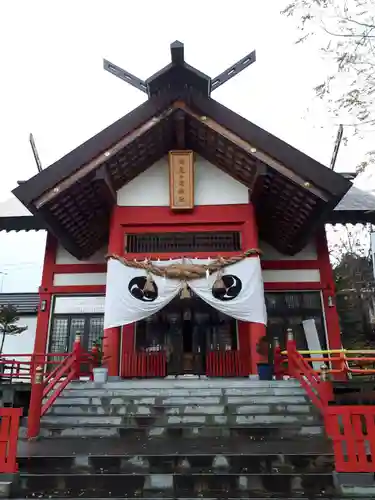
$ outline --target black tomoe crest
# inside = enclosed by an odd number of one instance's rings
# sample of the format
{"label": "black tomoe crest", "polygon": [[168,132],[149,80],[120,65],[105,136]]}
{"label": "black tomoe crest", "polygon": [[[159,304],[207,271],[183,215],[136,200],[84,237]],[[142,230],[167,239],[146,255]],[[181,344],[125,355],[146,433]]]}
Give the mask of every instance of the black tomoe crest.
{"label": "black tomoe crest", "polygon": [[128,290],[133,297],[144,302],[153,302],[158,296],[158,288],[155,282],[152,282],[153,291],[148,290],[144,291],[145,286],[147,281],[147,278],[143,276],[139,276],[131,279],[128,286]]}
{"label": "black tomoe crest", "polygon": [[235,299],[240,293],[242,289],[242,283],[239,277],[232,275],[223,275],[221,278],[224,284],[225,288],[212,288],[212,294],[215,299],[223,301],[229,301]]}

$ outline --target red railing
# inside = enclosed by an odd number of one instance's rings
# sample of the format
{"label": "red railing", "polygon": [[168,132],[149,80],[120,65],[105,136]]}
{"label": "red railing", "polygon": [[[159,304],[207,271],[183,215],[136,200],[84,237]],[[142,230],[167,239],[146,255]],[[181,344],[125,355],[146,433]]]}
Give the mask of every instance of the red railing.
{"label": "red railing", "polygon": [[67,353],[49,353],[45,354],[14,354],[0,355],[0,380],[11,383],[15,381],[30,382],[32,381],[36,366],[44,366],[46,371],[50,372],[53,367],[61,364],[62,359],[66,358],[69,354]]}
{"label": "red railing", "polygon": [[248,375],[248,373],[241,358],[239,351],[232,350],[228,351],[212,351],[207,354],[206,361],[206,374],[210,377],[239,377]]}
{"label": "red railing", "polygon": [[335,468],[337,472],[342,472],[375,473],[375,440],[375,406],[347,405],[344,406],[330,406],[325,409],[325,421],[326,431],[333,443],[335,462]]}
{"label": "red railing", "polygon": [[314,405],[320,410],[324,419],[325,428],[327,435],[332,441],[335,460],[335,470],[339,472],[362,473],[375,473],[375,406],[351,405],[329,405],[334,399],[332,383],[326,379],[329,371],[334,372],[326,367],[322,367],[319,375],[309,363],[313,359],[306,359],[297,351],[291,330],[289,330],[287,349],[289,374],[293,377],[297,378],[305,389]]}
{"label": "red railing", "polygon": [[331,382],[325,380],[316,373],[305,358],[297,351],[295,339],[294,341],[291,331],[289,329],[287,345],[288,363],[288,367],[289,375],[299,380],[300,383],[306,391],[314,405],[323,413],[325,408],[328,406],[328,402],[333,399],[333,391]]}
{"label": "red railing", "polygon": [[[40,421],[42,416],[46,413],[69,383],[73,380],[79,379],[81,375],[89,375],[92,380],[92,369],[96,364],[96,360],[94,354],[85,353],[82,348],[79,335],[77,335],[72,352],[64,355],[62,361],[50,372],[46,371],[44,367],[38,364],[37,368],[32,368],[30,372],[33,376],[28,419],[28,431],[27,435],[29,439],[37,437],[40,431]],[[86,365],[87,371],[82,371],[82,364]],[[34,363],[41,361],[38,358]]]}
{"label": "red railing", "polygon": [[11,474],[18,472],[18,466],[16,461],[17,451],[18,436],[20,419],[22,415],[22,408],[0,408],[0,416],[1,420],[0,427],[0,473]]}
{"label": "red railing", "polygon": [[166,356],[164,352],[161,351],[157,352],[133,352],[124,354],[122,361],[122,377],[129,378],[163,377],[166,377]]}

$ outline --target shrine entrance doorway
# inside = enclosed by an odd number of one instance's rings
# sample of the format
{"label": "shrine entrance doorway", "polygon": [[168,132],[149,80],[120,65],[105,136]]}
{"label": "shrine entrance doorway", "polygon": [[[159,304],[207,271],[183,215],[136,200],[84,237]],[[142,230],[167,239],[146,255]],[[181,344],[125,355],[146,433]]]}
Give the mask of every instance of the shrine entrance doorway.
{"label": "shrine entrance doorway", "polygon": [[168,375],[177,375],[188,374],[201,375],[206,374],[209,354],[213,352],[220,352],[237,351],[238,347],[237,324],[236,320],[216,310],[194,295],[190,298],[184,299],[176,298],[162,310],[154,315],[136,324],[136,350],[143,352],[158,352],[162,351],[166,353]]}

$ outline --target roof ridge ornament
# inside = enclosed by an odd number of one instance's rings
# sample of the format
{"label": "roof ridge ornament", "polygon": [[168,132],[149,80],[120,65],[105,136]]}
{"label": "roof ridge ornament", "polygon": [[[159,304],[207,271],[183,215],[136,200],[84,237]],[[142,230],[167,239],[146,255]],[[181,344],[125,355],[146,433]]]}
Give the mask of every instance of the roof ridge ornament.
{"label": "roof ridge ornament", "polygon": [[146,80],[141,79],[127,71],[103,58],[103,66],[105,70],[141,91],[147,94],[149,98],[160,93],[166,89],[177,90],[192,88],[199,91],[208,97],[212,94],[210,93],[226,83],[256,61],[256,51],[251,52],[215,77],[211,78],[185,62],[184,55],[184,44],[177,40],[170,44],[171,58],[171,62],[166,66]]}

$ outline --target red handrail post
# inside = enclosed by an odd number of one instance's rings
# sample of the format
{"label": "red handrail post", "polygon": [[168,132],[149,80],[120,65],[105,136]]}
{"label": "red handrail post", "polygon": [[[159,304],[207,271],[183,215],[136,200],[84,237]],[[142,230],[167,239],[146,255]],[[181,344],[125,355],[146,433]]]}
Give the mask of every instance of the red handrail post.
{"label": "red handrail post", "polygon": [[42,402],[43,398],[44,382],[43,367],[39,366],[35,369],[34,381],[33,379],[31,394],[28,417],[28,427],[27,436],[29,440],[35,438],[39,435],[40,429],[40,425]]}
{"label": "red handrail post", "polygon": [[98,367],[99,367],[99,350],[97,345],[95,344],[94,343],[91,349],[90,369],[90,380],[93,381],[93,368]]}
{"label": "red handrail post", "polygon": [[319,390],[321,398],[325,406],[327,406],[330,401],[333,401],[334,397],[333,391],[333,387],[331,382],[329,379],[329,368],[324,363],[321,367],[320,385],[320,389]]}
{"label": "red handrail post", "polygon": [[294,377],[297,378],[295,372],[294,358],[294,354],[297,350],[296,346],[296,342],[294,338],[293,331],[290,327],[288,330],[287,328],[287,346],[288,368],[288,372],[290,377]]}
{"label": "red handrail post", "polygon": [[83,354],[81,342],[81,337],[79,333],[77,333],[75,339],[73,346],[73,350],[75,361],[74,365],[75,375],[75,379],[79,379],[80,377],[81,368],[82,354]]}

